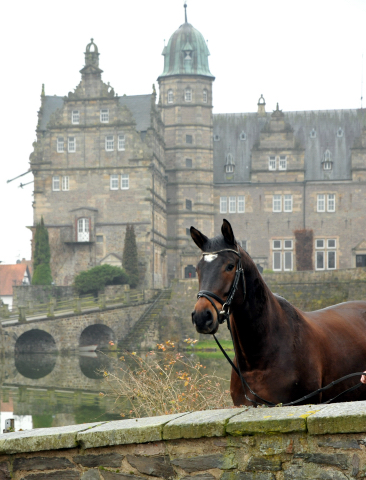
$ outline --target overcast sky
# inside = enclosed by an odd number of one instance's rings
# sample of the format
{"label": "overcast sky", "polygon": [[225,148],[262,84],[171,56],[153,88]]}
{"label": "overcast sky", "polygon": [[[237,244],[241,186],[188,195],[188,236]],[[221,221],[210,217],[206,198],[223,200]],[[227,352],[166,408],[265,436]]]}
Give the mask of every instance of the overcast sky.
{"label": "overcast sky", "polygon": [[[18,258],[30,258],[30,231],[25,227],[33,224],[32,199],[33,184],[20,188],[18,184],[33,181],[31,173],[7,185],[7,180],[27,171],[35,134],[42,82],[47,95],[65,95],[74,89],[80,80],[79,70],[83,67],[85,47],[92,36],[99,49],[103,80],[110,83],[119,95],[148,94],[163,68],[162,50],[172,34],[184,21],[183,0],[141,0],[98,3],[84,0],[64,0],[60,5],[44,0],[24,1],[7,3],[2,9],[3,24],[1,29],[2,61],[1,87],[3,108],[0,171],[0,262],[15,263]],[[214,113],[256,112],[258,98],[263,94],[270,112],[277,104],[285,111],[360,108],[362,71],[366,93],[366,0],[310,0],[299,2],[284,0],[227,0],[223,2],[208,0],[188,0],[188,21],[208,39],[210,69],[215,78],[213,94]]]}

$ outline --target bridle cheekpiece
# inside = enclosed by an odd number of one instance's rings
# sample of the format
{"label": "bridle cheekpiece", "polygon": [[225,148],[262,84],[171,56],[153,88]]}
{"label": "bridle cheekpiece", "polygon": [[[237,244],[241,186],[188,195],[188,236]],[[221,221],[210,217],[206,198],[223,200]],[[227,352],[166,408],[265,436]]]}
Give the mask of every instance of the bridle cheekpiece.
{"label": "bridle cheekpiece", "polygon": [[[198,299],[202,297],[206,298],[210,302],[214,308],[217,314],[218,323],[221,324],[229,320],[230,312],[230,306],[232,302],[239,284],[240,278],[242,278],[243,282],[243,303],[246,295],[245,277],[241,262],[241,256],[238,250],[230,249],[223,249],[218,251],[212,252],[203,252],[202,255],[216,255],[223,252],[231,252],[238,256],[239,259],[236,268],[235,276],[232,284],[226,302],[217,295],[207,290],[202,290],[198,292],[197,297]],[[222,309],[219,311],[216,306],[212,299],[214,299],[222,305]]]}

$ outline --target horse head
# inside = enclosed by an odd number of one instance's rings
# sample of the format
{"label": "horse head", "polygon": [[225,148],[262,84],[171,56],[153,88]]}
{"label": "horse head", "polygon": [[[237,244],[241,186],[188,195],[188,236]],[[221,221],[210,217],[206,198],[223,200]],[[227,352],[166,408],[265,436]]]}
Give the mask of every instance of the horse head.
{"label": "horse head", "polygon": [[199,333],[212,334],[216,333],[220,325],[229,314],[230,304],[238,301],[243,302],[245,297],[245,286],[244,269],[249,257],[246,253],[237,243],[230,223],[224,219],[221,230],[221,235],[210,239],[192,226],[190,230],[192,239],[203,252],[202,257],[197,266],[199,286],[198,300],[192,313],[192,321]]}

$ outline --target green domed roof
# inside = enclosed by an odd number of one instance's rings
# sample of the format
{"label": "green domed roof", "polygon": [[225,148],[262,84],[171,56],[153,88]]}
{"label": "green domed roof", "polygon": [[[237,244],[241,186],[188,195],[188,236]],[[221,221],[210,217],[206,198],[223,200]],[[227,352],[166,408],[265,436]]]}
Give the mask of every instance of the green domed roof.
{"label": "green domed roof", "polygon": [[186,22],[179,27],[173,34],[169,40],[168,45],[164,47],[162,55],[164,56],[164,70],[160,77],[176,75],[201,75],[214,78],[209,69],[208,61],[209,51],[204,38],[201,33],[190,24]]}

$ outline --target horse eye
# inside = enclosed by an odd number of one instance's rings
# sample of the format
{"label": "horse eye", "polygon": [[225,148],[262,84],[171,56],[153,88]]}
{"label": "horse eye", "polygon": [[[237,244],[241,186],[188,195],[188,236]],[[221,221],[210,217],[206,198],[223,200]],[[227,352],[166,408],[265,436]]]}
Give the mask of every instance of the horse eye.
{"label": "horse eye", "polygon": [[233,270],[235,266],[233,264],[229,264],[226,268],[226,271],[232,271]]}

